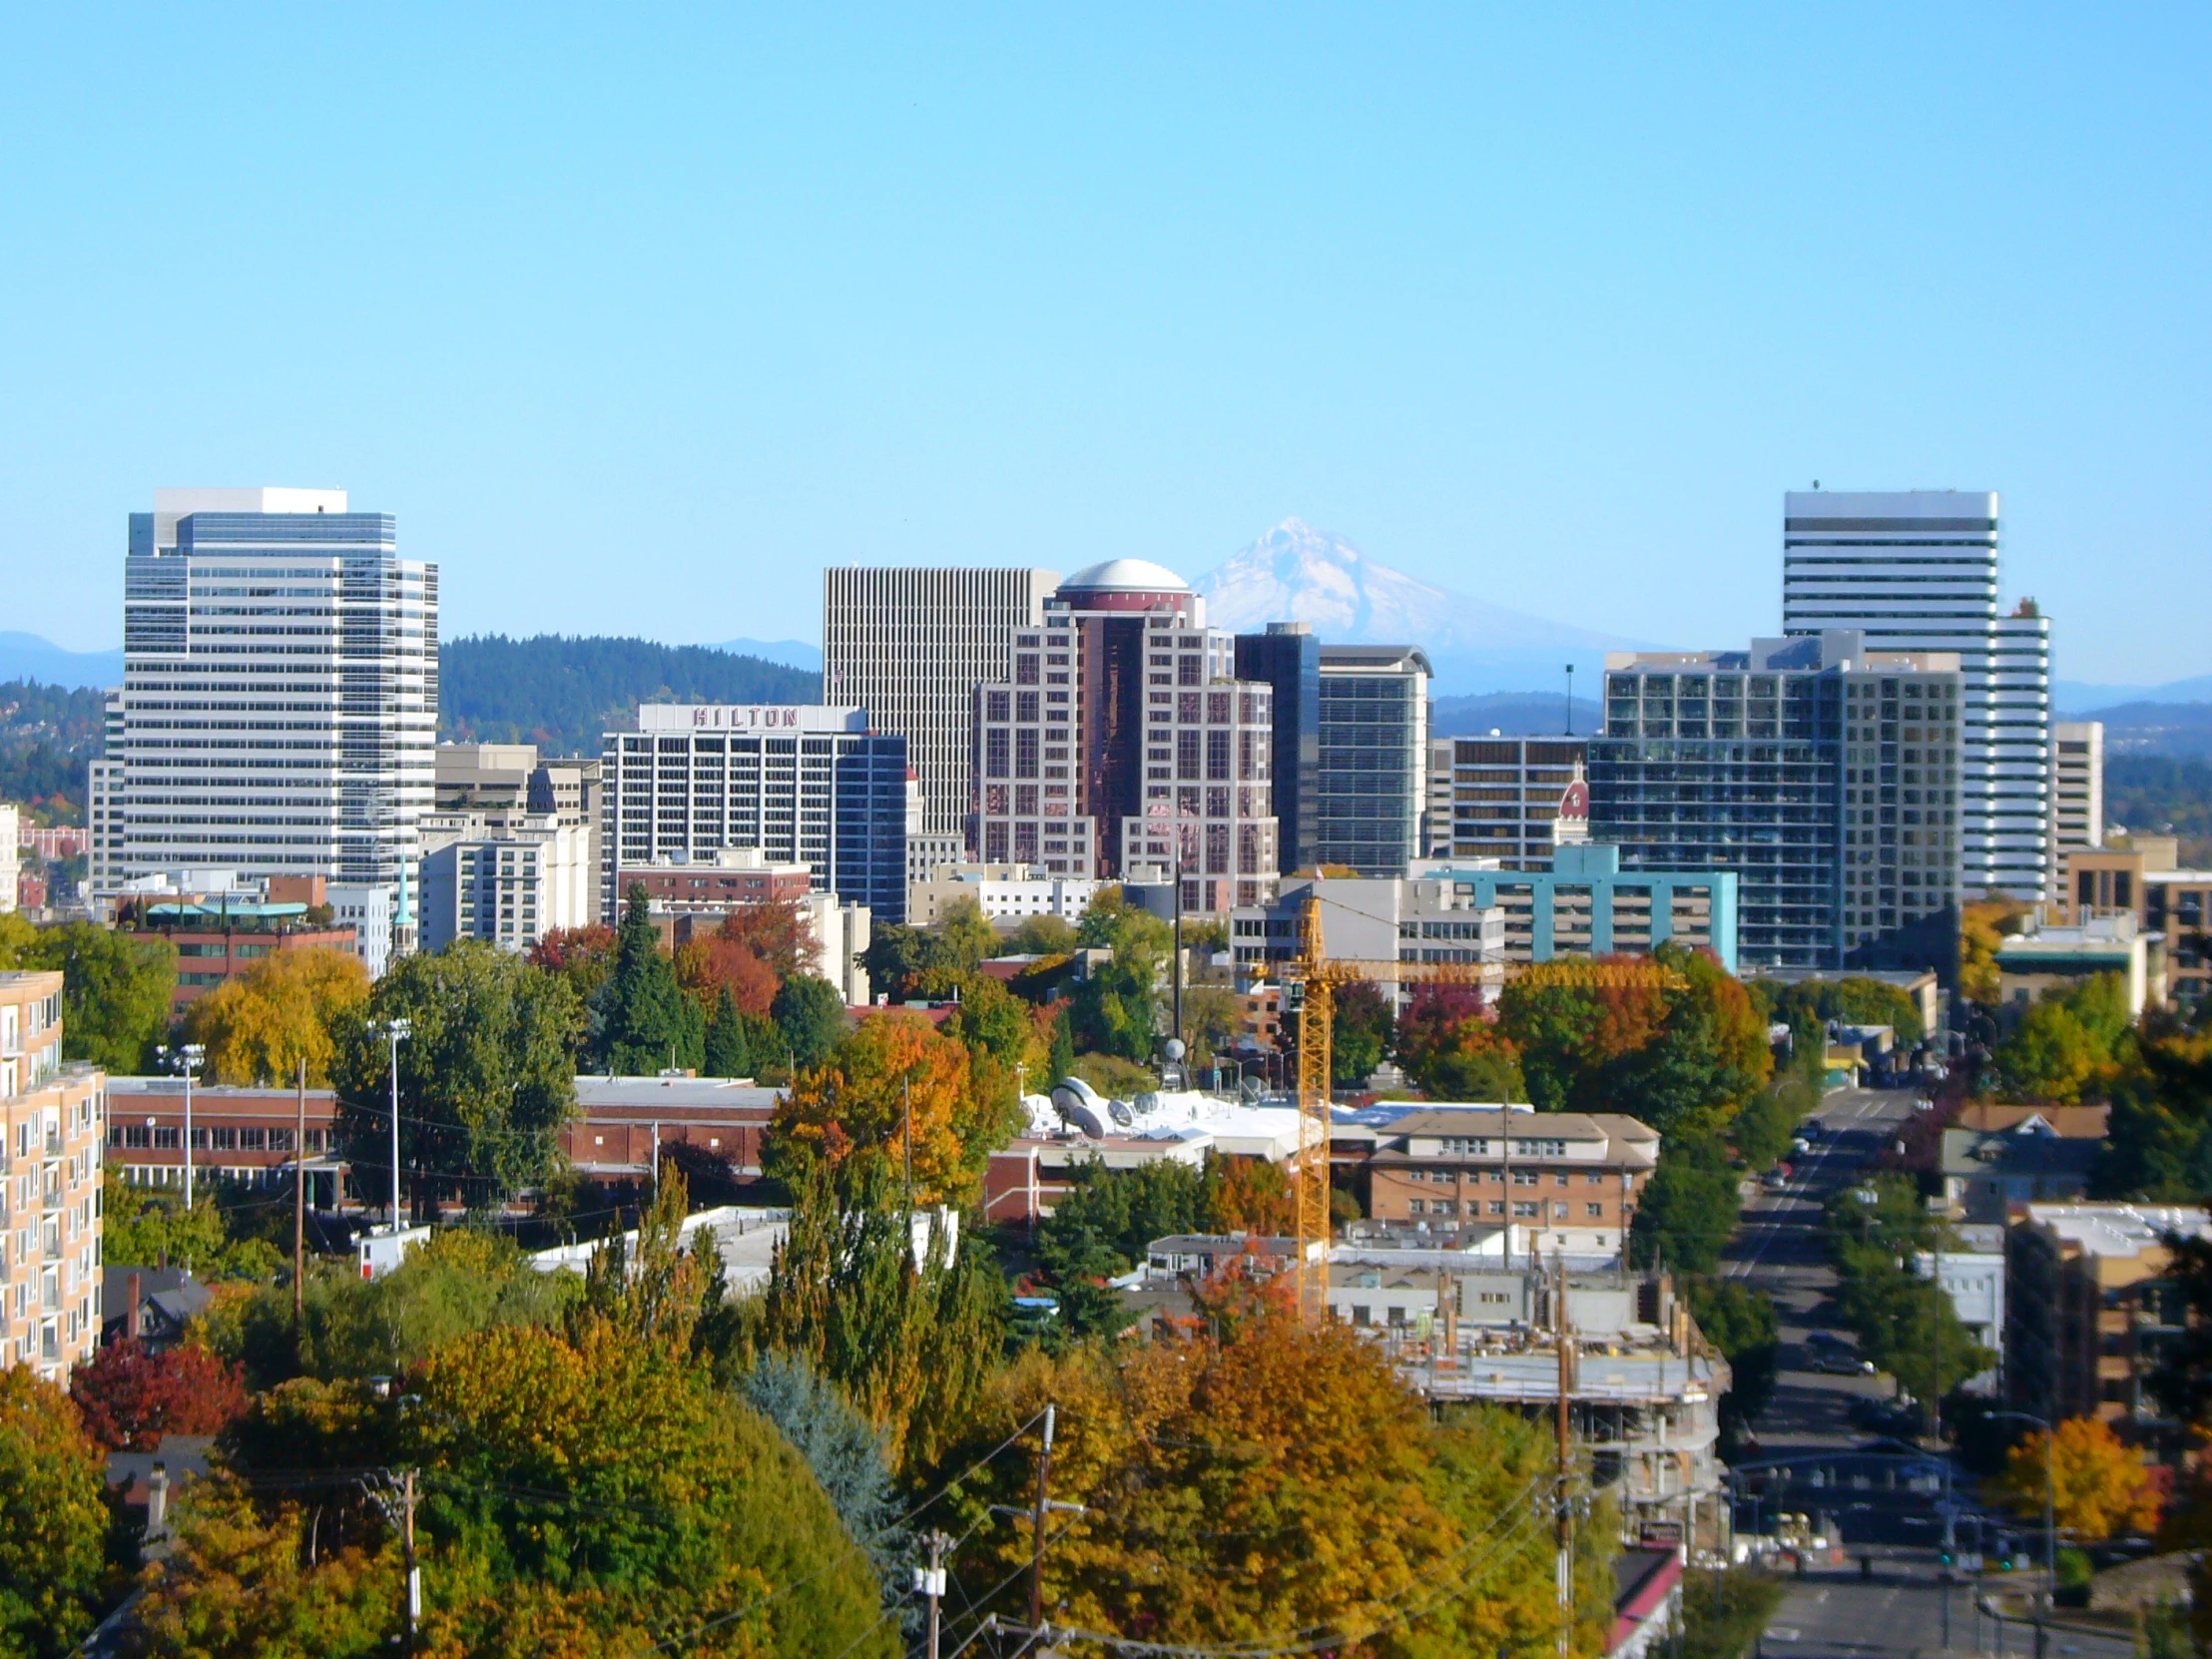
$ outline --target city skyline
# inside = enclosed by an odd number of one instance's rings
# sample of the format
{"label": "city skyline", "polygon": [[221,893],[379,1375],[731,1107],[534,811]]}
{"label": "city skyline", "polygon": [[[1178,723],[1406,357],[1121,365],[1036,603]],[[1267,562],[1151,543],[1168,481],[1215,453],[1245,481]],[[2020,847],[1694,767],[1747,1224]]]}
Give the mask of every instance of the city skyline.
{"label": "city skyline", "polygon": [[[1018,20],[953,39],[908,19],[550,21],[520,42],[490,19],[305,20],[278,40],[238,17],[100,31],[64,14],[32,21],[11,60],[14,210],[0,236],[18,313],[41,319],[12,353],[0,542],[16,627],[76,650],[113,648],[121,575],[107,554],[114,517],[156,484],[343,486],[403,518],[418,555],[444,568],[449,633],[612,632],[694,642],[811,635],[822,570],[842,564],[1049,565],[1141,556],[1196,579],[1293,514],[1420,580],[1540,617],[1686,648],[1775,627],[1774,547],[1784,489],[1956,486],[2004,493],[2008,587],[2053,615],[2055,676],[2152,684],[2212,669],[2188,632],[2141,628],[2140,596],[2192,615],[2212,599],[2205,545],[2203,370],[2205,20],[2180,9],[2119,20],[2024,18],[1989,8],[1911,20],[1879,15],[1572,21],[1139,14],[1114,21]],[[331,108],[302,61],[342,62],[385,100]],[[170,96],[246,77],[253,100]],[[589,85],[590,98],[542,101],[544,84]]]}

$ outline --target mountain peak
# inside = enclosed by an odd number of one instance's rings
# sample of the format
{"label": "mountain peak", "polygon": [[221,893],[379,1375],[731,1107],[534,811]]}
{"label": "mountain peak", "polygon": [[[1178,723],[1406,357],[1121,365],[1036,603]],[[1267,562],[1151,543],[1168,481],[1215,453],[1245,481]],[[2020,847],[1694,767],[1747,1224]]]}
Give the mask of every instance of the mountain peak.
{"label": "mountain peak", "polygon": [[1327,643],[1409,644],[1423,647],[1435,667],[1437,692],[1471,692],[1553,688],[1565,660],[1592,671],[1602,667],[1602,653],[1640,643],[1543,619],[1443,589],[1403,573],[1364,553],[1341,534],[1320,530],[1292,515],[1193,584],[1207,598],[1210,623],[1241,632],[1261,632],[1270,621],[1304,621]]}

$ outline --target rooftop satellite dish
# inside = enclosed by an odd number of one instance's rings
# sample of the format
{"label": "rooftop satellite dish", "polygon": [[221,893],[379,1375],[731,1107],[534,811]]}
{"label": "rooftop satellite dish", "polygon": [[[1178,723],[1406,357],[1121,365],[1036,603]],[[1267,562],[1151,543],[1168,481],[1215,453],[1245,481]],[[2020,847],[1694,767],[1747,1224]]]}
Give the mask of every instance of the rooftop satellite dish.
{"label": "rooftop satellite dish", "polygon": [[1149,1114],[1158,1110],[1162,1103],[1159,1091],[1146,1091],[1137,1095],[1132,1103],[1136,1112],[1144,1114]]}
{"label": "rooftop satellite dish", "polygon": [[1136,1119],[1129,1103],[1118,1098],[1109,1102],[1108,1111],[1113,1122],[1124,1128],[1132,1127]]}
{"label": "rooftop satellite dish", "polygon": [[1185,1043],[1179,1038],[1169,1038],[1164,1047],[1165,1057],[1171,1062],[1180,1062],[1187,1052]]}

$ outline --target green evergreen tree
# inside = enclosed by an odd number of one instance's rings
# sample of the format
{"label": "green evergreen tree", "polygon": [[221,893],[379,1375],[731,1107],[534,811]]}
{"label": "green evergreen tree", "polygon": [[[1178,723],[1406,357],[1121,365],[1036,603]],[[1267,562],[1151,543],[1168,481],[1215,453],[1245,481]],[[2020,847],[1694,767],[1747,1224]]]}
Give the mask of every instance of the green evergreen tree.
{"label": "green evergreen tree", "polygon": [[905,1600],[912,1547],[911,1533],[900,1521],[897,1494],[881,1436],[832,1383],[820,1377],[802,1356],[775,1352],[763,1355],[738,1387],[746,1401],[772,1421],[806,1460],[846,1529],[865,1552],[882,1582],[885,1606]]}
{"label": "green evergreen tree", "polygon": [[1062,1005],[1054,1021],[1048,1066],[1049,1075],[1044,1092],[1049,1093],[1051,1088],[1073,1073],[1076,1057],[1070,1011],[1066,1005]]}
{"label": "green evergreen tree", "polygon": [[614,970],[606,988],[602,1032],[604,1062],[617,1074],[653,1076],[665,1068],[697,1068],[704,1062],[705,1020],[696,1002],[682,990],[670,960],[663,955],[643,884],[631,887],[620,931]]}
{"label": "green evergreen tree", "polygon": [[705,1072],[714,1077],[734,1078],[752,1075],[757,1063],[752,1053],[748,1024],[742,1011],[737,1007],[729,987],[725,985],[720,988],[705,1036]]}
{"label": "green evergreen tree", "polygon": [[784,982],[772,1004],[771,1013],[781,1044],[788,1050],[797,1066],[804,1068],[819,1064],[843,1036],[847,1022],[843,998],[829,981],[810,975],[797,975]]}

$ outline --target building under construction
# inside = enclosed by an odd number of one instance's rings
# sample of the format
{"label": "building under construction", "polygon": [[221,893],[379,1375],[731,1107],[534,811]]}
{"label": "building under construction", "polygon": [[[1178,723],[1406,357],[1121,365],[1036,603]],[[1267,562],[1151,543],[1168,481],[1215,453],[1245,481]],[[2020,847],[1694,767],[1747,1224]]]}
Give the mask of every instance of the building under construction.
{"label": "building under construction", "polygon": [[1402,1381],[1433,1403],[1478,1402],[1510,1407],[1548,1423],[1556,1419],[1564,1373],[1570,1432],[1589,1456],[1594,1484],[1615,1495],[1629,1540],[1690,1542],[1696,1549],[1721,1549],[1726,1535],[1725,1472],[1719,1456],[1718,1401],[1732,1383],[1728,1362],[1706,1342],[1669,1279],[1612,1268],[1565,1272],[1547,1267],[1514,1270],[1447,1252],[1372,1250],[1340,1246],[1331,1261],[1329,1298],[1332,1314],[1385,1346]]}

